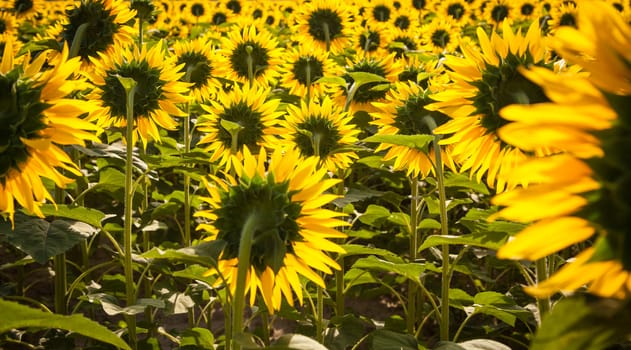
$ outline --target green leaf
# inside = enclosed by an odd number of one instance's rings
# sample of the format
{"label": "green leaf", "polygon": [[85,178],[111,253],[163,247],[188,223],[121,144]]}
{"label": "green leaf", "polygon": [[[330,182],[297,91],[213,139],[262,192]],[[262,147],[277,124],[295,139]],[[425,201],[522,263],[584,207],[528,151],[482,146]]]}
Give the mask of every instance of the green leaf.
{"label": "green leaf", "polygon": [[378,284],[379,282],[370,272],[360,269],[352,268],[344,273],[345,288],[349,288],[353,286],[365,284]]}
{"label": "green leaf", "polygon": [[452,187],[460,187],[469,189],[475,192],[487,195],[490,193],[487,186],[483,183],[479,183],[465,175],[451,172],[446,172],[445,177],[445,187],[449,188]]}
{"label": "green leaf", "polygon": [[365,212],[359,217],[359,221],[365,224],[377,227],[381,226],[391,215],[389,210],[385,207],[373,204],[369,204]]}
{"label": "green leaf", "polygon": [[0,324],[0,333],[4,333],[13,329],[28,328],[61,329],[77,333],[114,346],[123,349],[130,349],[130,347],[120,338],[108,329],[93,321],[81,315],[76,314],[68,316],[49,313],[13,302],[0,299],[0,309],[3,315]]}
{"label": "green leaf", "polygon": [[345,257],[356,255],[376,255],[384,258],[391,262],[399,263],[403,263],[404,261],[400,256],[388,250],[374,247],[370,247],[363,245],[349,244],[345,244],[340,246],[345,249],[345,253],[341,255]]}
{"label": "green leaf", "polygon": [[384,143],[403,146],[420,150],[427,153],[429,144],[434,140],[434,136],[428,135],[418,134],[420,135],[374,135],[366,138],[362,141],[367,142]]}
{"label": "green leaf", "polygon": [[631,307],[628,302],[611,299],[597,298],[589,295],[575,294],[556,303],[551,312],[543,317],[542,323],[534,337],[530,349],[535,350],[555,350],[559,349],[568,350],[606,349],[627,339],[631,336]]}
{"label": "green leaf", "polygon": [[163,250],[155,247],[140,256],[150,259],[166,259],[180,262],[195,263],[208,267],[214,267],[226,243],[220,240],[216,240],[208,242],[204,242],[198,245],[190,247],[178,249],[169,249]]}
{"label": "green leaf", "polygon": [[399,333],[383,329],[376,330],[370,335],[372,344],[371,349],[388,350],[418,350],[418,344],[413,335]]}
{"label": "green leaf", "polygon": [[49,204],[43,204],[40,208],[45,216],[50,217],[59,217],[83,222],[95,227],[101,228],[101,221],[105,218],[105,214],[98,210],[79,206],[58,204],[58,205]]}
{"label": "green leaf", "polygon": [[346,74],[352,78],[357,88],[363,85],[370,83],[389,83],[389,80],[379,75],[371,73],[365,72],[350,72]]}
{"label": "green leaf", "polygon": [[526,323],[532,317],[532,313],[524,308],[518,306],[512,298],[506,295],[493,291],[479,292],[474,296],[473,301],[474,303],[472,307],[465,307],[465,311],[473,309],[473,313],[480,313],[496,317],[498,319],[514,327],[516,319],[520,319],[521,321]]}
{"label": "green leaf", "polygon": [[[425,201],[427,205],[428,212],[433,215],[440,215],[439,199],[435,197],[429,196],[424,196]],[[468,204],[472,202],[472,200],[468,198],[460,198],[456,199],[452,199],[448,201],[446,210],[449,211],[459,206],[464,204]]]}
{"label": "green leaf", "polygon": [[277,339],[271,346],[263,348],[265,349],[276,350],[329,350],[315,340],[303,335],[299,334],[285,334]]}
{"label": "green leaf", "polygon": [[445,244],[453,245],[456,244],[460,244],[485,248],[496,250],[504,244],[508,240],[508,235],[503,232],[475,232],[475,233],[457,236],[458,235],[431,235],[426,238],[419,249],[420,252],[428,248]]}
{"label": "green leaf", "polygon": [[[352,348],[364,336],[366,327],[371,326],[367,322],[352,314],[344,314],[346,315],[332,317],[329,324],[330,326],[326,329],[323,342],[329,350],[344,350]],[[309,347],[304,349],[310,349]]]}
{"label": "green leaf", "polygon": [[194,328],[183,330],[180,343],[180,349],[201,349],[214,350],[214,336],[211,331],[205,328],[195,327]]}
{"label": "green leaf", "polygon": [[26,253],[32,256],[35,261],[43,265],[53,256],[64,253],[81,241],[96,233],[95,228],[83,222],[60,219],[49,222],[43,219],[28,216],[20,213],[16,213],[15,218],[15,226],[12,230],[10,223],[5,221],[0,222],[0,233],[5,234],[9,243]]}
{"label": "green leaf", "polygon": [[136,304],[124,307],[118,306],[118,299],[111,295],[104,293],[93,293],[85,296],[89,302],[100,304],[107,315],[111,316],[120,314],[127,315],[135,315],[143,312],[149,306],[161,309],[165,309],[165,305],[164,301],[150,298],[141,298],[136,301]]}
{"label": "green leaf", "polygon": [[420,284],[420,278],[426,269],[425,265],[417,263],[395,263],[385,260],[380,259],[374,256],[364,258],[360,258],[353,264],[353,268],[373,270],[374,271],[378,271],[395,273],[415,282]]}
{"label": "green leaf", "polygon": [[320,78],[313,83],[322,84],[328,84],[337,85],[345,87],[347,86],[347,83],[345,79],[341,77],[333,76],[326,76]]}
{"label": "green leaf", "polygon": [[487,339],[472,339],[474,340],[463,341],[465,342],[456,343],[448,341],[442,341],[436,344],[435,350],[510,350],[511,348],[499,342],[493,340]]}
{"label": "green leaf", "polygon": [[463,310],[465,306],[471,306],[474,302],[474,297],[470,295],[462,289],[454,288],[449,288],[449,298],[450,306]]}
{"label": "green leaf", "polygon": [[418,225],[419,230],[420,229],[439,229],[442,227],[441,226],[440,222],[434,219],[429,218],[425,218],[421,220],[421,221]]}

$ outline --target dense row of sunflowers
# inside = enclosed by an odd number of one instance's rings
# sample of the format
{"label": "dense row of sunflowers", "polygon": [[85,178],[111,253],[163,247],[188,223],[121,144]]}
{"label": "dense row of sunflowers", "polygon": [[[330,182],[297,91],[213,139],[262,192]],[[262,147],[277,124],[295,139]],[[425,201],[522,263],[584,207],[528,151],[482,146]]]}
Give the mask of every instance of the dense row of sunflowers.
{"label": "dense row of sunflowers", "polygon": [[[630,291],[631,194],[631,141],[628,97],[631,93],[631,3],[622,1],[388,0],[339,2],[330,0],[261,2],[231,1],[147,1],[97,0],[48,2],[17,0],[0,2],[0,212],[14,225],[19,209],[44,218],[42,204],[55,202],[54,187],[64,188],[83,175],[67,146],[122,142],[143,152],[179,128],[186,129],[178,147],[187,154],[194,148],[207,152],[211,168],[199,181],[205,204],[193,209],[201,239],[225,241],[217,266],[207,271],[205,276],[217,276],[216,287],[226,283],[237,305],[247,290],[251,306],[260,298],[271,314],[287,304],[303,303],[304,279],[326,289],[325,276],[343,268],[334,256],[344,253],[346,215],[330,204],[342,196],[354,163],[367,151],[375,152],[391,170],[405,173],[415,186],[428,177],[443,177],[443,170],[467,175],[490,188],[498,210],[489,220],[507,220],[528,225],[496,253],[499,258],[536,261],[581,243],[582,250],[553,276],[525,289],[542,300],[556,294],[585,288],[596,296],[626,299]],[[430,138],[420,145],[416,135],[438,135]],[[183,244],[194,243],[188,233]]]}

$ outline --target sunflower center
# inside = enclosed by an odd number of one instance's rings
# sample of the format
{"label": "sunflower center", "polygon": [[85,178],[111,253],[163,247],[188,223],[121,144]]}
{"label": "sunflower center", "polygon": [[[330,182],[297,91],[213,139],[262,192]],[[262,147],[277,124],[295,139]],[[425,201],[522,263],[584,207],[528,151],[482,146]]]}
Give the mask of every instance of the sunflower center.
{"label": "sunflower center", "polygon": [[194,3],[191,7],[191,14],[196,17],[200,17],[204,15],[205,11],[204,7],[202,4],[198,3]]}
{"label": "sunflower center", "polygon": [[15,0],[13,8],[18,15],[27,12],[32,9],[34,4],[32,0]]}
{"label": "sunflower center", "polygon": [[447,7],[447,14],[453,18],[457,20],[461,19],[465,13],[465,9],[462,4],[459,3],[455,3],[450,5]]}
{"label": "sunflower center", "polygon": [[[385,98],[388,89],[374,89],[376,86],[385,84],[380,82],[372,82],[361,85],[357,90],[353,98],[353,102],[366,103],[379,100]],[[375,74],[385,78],[386,72],[384,68],[374,61],[367,61],[365,60],[353,66],[348,72],[363,72]],[[344,78],[348,84],[352,84],[353,80],[350,75],[346,74],[345,73]]]}
{"label": "sunflower center", "polygon": [[237,145],[238,149],[242,149],[243,145],[247,145],[250,150],[254,151],[259,149],[258,143],[262,137],[264,125],[261,120],[262,114],[257,111],[253,111],[251,107],[242,101],[225,108],[219,116],[217,128],[219,132],[218,138],[227,148],[231,148],[232,144],[232,136],[227,130],[220,126],[221,119],[224,119],[238,124],[243,128],[238,132],[237,139]]}
{"label": "sunflower center", "polygon": [[230,58],[231,67],[240,77],[248,79],[249,75],[248,57],[251,57],[252,63],[252,68],[254,77],[258,77],[259,75],[263,74],[265,69],[268,65],[269,59],[270,58],[267,50],[257,43],[253,41],[246,41],[239,44],[234,50]]}
{"label": "sunflower center", "polygon": [[541,103],[550,101],[546,96],[542,88],[525,77],[516,69],[520,66],[527,66],[532,60],[528,54],[524,57],[519,57],[510,53],[499,66],[487,66],[482,76],[482,80],[471,83],[473,86],[477,87],[479,91],[473,99],[473,104],[476,108],[475,113],[481,116],[481,125],[486,128],[488,133],[493,133],[502,126],[507,124],[508,121],[500,117],[499,112],[503,107],[513,104],[530,104]]}
{"label": "sunflower center", "polygon": [[292,243],[301,240],[300,229],[297,220],[301,214],[302,206],[298,203],[292,201],[293,192],[289,190],[289,182],[275,183],[271,174],[264,179],[257,175],[252,179],[242,179],[240,185],[231,187],[229,191],[222,194],[220,207],[215,211],[218,217],[214,224],[218,231],[217,238],[226,241],[226,246],[223,252],[224,259],[230,259],[238,257],[239,248],[243,225],[251,215],[255,215],[258,219],[256,228],[254,232],[251,250],[250,263],[258,272],[263,272],[268,266],[276,272],[283,266],[283,259],[286,253],[293,253]]}
{"label": "sunflower center", "polygon": [[[315,39],[321,42],[326,42],[327,39],[331,40],[342,34],[343,25],[342,20],[337,13],[330,9],[319,9],[312,12],[308,20],[309,34]],[[327,36],[327,30],[328,32],[328,39]]]}
{"label": "sunflower center", "polygon": [[318,79],[323,76],[323,63],[317,58],[313,56],[301,56],[294,64],[292,70],[293,75],[296,80],[301,84],[307,86],[311,84]]}
{"label": "sunflower center", "polygon": [[227,2],[226,7],[231,10],[234,14],[239,14],[241,11],[242,7],[239,1],[237,0],[231,0]]}
{"label": "sunflower center", "polygon": [[6,22],[4,20],[0,19],[0,34],[6,33],[5,32],[7,28]]}
{"label": "sunflower center", "polygon": [[577,27],[577,24],[576,19],[574,15],[570,13],[564,13],[561,17],[559,21],[559,26],[564,26]]}
{"label": "sunflower center", "polygon": [[186,52],[180,56],[177,62],[177,66],[183,63],[185,64],[181,71],[187,72],[189,82],[194,84],[192,88],[199,88],[205,86],[211,77],[212,66],[206,56],[198,52]]}
{"label": "sunflower center", "polygon": [[303,156],[317,156],[324,158],[331,154],[337,147],[341,137],[337,128],[332,121],[319,115],[311,115],[302,122],[296,125],[299,132],[295,135],[294,140],[300,151]]}
{"label": "sunflower center", "polygon": [[395,58],[401,58],[405,52],[409,51],[413,51],[417,49],[416,41],[411,38],[406,36],[396,36],[392,41],[393,45],[389,45],[389,52],[396,52]]}
{"label": "sunflower center", "polygon": [[133,113],[136,118],[143,116],[147,117],[152,112],[160,108],[159,101],[162,94],[162,87],[164,83],[160,78],[160,73],[159,69],[149,66],[148,62],[143,60],[139,62],[133,61],[106,72],[105,83],[101,88],[103,89],[102,98],[104,106],[109,107],[112,117],[126,118],[126,106],[125,108],[126,94],[125,89],[119,81],[117,75],[133,79],[137,82],[134,98]]}
{"label": "sunflower center", "polygon": [[115,15],[112,14],[110,10],[105,8],[102,1],[89,0],[87,1],[82,1],[78,7],[66,10],[68,21],[64,26],[61,36],[70,46],[75,39],[79,27],[87,22],[88,26],[80,40],[78,53],[84,60],[91,56],[96,57],[98,52],[103,52],[114,43],[114,36],[118,31],[118,26]]}
{"label": "sunflower center", "polygon": [[443,29],[439,29],[435,31],[434,31],[431,36],[431,41],[433,45],[437,47],[444,48],[449,44],[450,38],[449,32]]}
{"label": "sunflower center", "polygon": [[378,49],[380,44],[380,36],[378,32],[370,30],[361,34],[359,39],[360,47],[364,50],[368,52],[372,52]]}
{"label": "sunflower center", "polygon": [[449,118],[444,114],[436,111],[429,111],[424,108],[429,102],[424,93],[420,94],[411,96],[406,100],[404,105],[397,107],[393,125],[399,130],[398,134],[405,135],[413,135],[422,134],[431,135],[432,132],[423,120],[424,117],[429,116],[433,118],[438,127],[448,121]]}
{"label": "sunflower center", "polygon": [[5,75],[0,75],[0,122],[3,126],[0,130],[0,183],[4,184],[5,178],[11,169],[20,170],[20,165],[27,160],[30,154],[28,148],[20,139],[32,139],[39,138],[39,131],[46,128],[42,112],[50,106],[40,101],[42,86],[34,87],[28,82],[20,81],[18,71],[14,69]]}
{"label": "sunflower center", "polygon": [[373,13],[372,11],[373,17],[374,19],[380,22],[385,22],[389,20],[391,12],[390,8],[384,5],[378,5],[373,8]]}
{"label": "sunflower center", "polygon": [[528,3],[527,3],[522,5],[520,10],[522,15],[527,16],[531,15],[534,11],[535,8],[532,4]]}
{"label": "sunflower center", "polygon": [[260,9],[255,9],[252,14],[252,17],[255,19],[261,18],[263,14],[263,11]]}
{"label": "sunflower center", "polygon": [[399,15],[394,21],[394,25],[399,28],[404,30],[409,28],[411,24],[411,22],[408,16],[403,15]]}
{"label": "sunflower center", "polygon": [[491,11],[491,18],[496,22],[502,22],[509,14],[509,9],[507,6],[503,5],[499,5],[494,7]]}
{"label": "sunflower center", "polygon": [[412,0],[412,5],[415,9],[419,10],[424,9],[424,8],[426,5],[426,0]]}
{"label": "sunflower center", "polygon": [[212,24],[216,25],[220,25],[226,22],[227,20],[227,15],[221,12],[218,12],[214,14],[211,19]]}

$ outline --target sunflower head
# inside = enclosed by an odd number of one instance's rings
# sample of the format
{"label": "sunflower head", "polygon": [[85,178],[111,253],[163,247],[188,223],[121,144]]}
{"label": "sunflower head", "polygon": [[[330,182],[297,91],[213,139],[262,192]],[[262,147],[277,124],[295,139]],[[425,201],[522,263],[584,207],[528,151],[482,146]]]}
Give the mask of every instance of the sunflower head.
{"label": "sunflower head", "polygon": [[[60,36],[63,41],[76,48],[76,55],[80,56],[87,66],[89,63],[89,57],[97,58],[99,53],[105,53],[116,44],[124,46],[133,43],[133,29],[130,25],[136,14],[136,10],[130,10],[128,5],[121,0],[86,0],[79,3],[73,7],[66,10],[66,16]],[[74,42],[80,41],[79,46]]]}
{"label": "sunflower head", "polygon": [[326,92],[330,92],[333,88],[327,84],[316,83],[317,80],[326,76],[336,76],[340,74],[341,69],[334,61],[329,58],[329,54],[325,51],[317,48],[313,49],[303,45],[299,45],[298,47],[288,52],[285,61],[280,70],[281,76],[281,85],[289,90],[289,93],[298,96],[305,96],[310,93],[313,95],[320,95]]}
{"label": "sunflower head", "polygon": [[186,93],[191,84],[178,81],[185,73],[178,70],[174,64],[175,56],[166,56],[162,40],[149,49],[145,45],[142,50],[116,47],[112,55],[100,54],[100,60],[92,59],[94,71],[86,74],[96,87],[89,96],[98,101],[103,108],[93,113],[89,117],[103,127],[124,127],[127,123],[127,92],[117,77],[132,78],[136,83],[133,99],[134,139],[126,141],[135,143],[139,136],[145,148],[150,140],[160,141],[159,127],[174,131],[178,124],[171,116],[181,116],[185,114],[175,105],[187,101]]}
{"label": "sunflower head", "polygon": [[[319,207],[338,197],[324,192],[339,181],[325,178],[326,170],[318,167],[315,160],[299,160],[299,155],[292,149],[277,149],[268,161],[266,152],[260,152],[258,157],[252,156],[246,146],[243,152],[243,161],[235,164],[237,180],[229,177],[227,182],[215,177],[213,184],[206,185],[211,196],[205,199],[213,209],[197,215],[213,219],[208,223],[199,226],[210,234],[209,238],[226,241],[217,269],[210,270],[208,274],[221,273],[234,294],[237,264],[247,264],[250,296],[250,304],[254,303],[258,290],[271,312],[280,308],[283,297],[293,306],[295,293],[302,302],[302,288],[298,280],[298,274],[322,286],[324,281],[314,270],[330,273],[340,267],[326,255],[326,251],[341,252],[341,248],[327,239],[337,237],[345,237],[333,227],[347,224],[334,218],[340,214]],[[251,244],[250,262],[238,262],[239,250],[242,244]],[[252,242],[243,242],[244,229],[252,230]],[[253,224],[245,228],[246,223]]]}
{"label": "sunflower head", "polygon": [[339,169],[344,169],[352,165],[352,159],[358,158],[354,151],[345,151],[344,148],[351,146],[356,142],[359,131],[351,122],[352,118],[349,114],[342,111],[329,97],[324,97],[311,99],[308,103],[302,101],[300,106],[288,105],[283,131],[281,135],[290,146],[297,149],[303,157],[316,157],[324,167],[333,172]]}
{"label": "sunflower head", "polygon": [[256,153],[263,148],[274,148],[278,141],[274,135],[278,118],[282,113],[277,110],[281,100],[267,98],[270,94],[270,88],[252,87],[246,85],[242,88],[236,85],[228,92],[219,89],[216,99],[202,105],[203,109],[208,112],[199,123],[199,129],[207,134],[201,139],[200,144],[209,143],[208,150],[212,152],[211,161],[219,160],[219,166],[230,170],[234,163],[242,160],[244,146]]}
{"label": "sunflower head", "polygon": [[[0,212],[12,219],[15,210],[14,201],[33,213],[42,216],[39,206],[45,200],[53,200],[43,182],[42,177],[52,180],[57,186],[63,187],[72,181],[61,173],[63,169],[70,174],[81,175],[76,166],[60,146],[72,144],[84,145],[85,140],[96,140],[93,132],[97,127],[79,118],[83,114],[94,110],[97,106],[92,102],[66,98],[84,84],[68,78],[78,71],[80,63],[79,58],[68,60],[67,46],[50,60],[45,52],[32,60],[27,56],[19,63],[13,57],[13,44],[10,38],[6,43],[0,64],[0,121],[4,126],[0,132]],[[43,69],[46,64],[49,70]]]}
{"label": "sunflower head", "polygon": [[214,47],[208,37],[202,37],[192,40],[181,40],[174,43],[173,47],[173,51],[177,59],[175,63],[184,74],[180,79],[184,81],[192,84],[190,91],[195,101],[200,102],[209,98],[215,94],[216,89],[220,88],[220,84],[214,77],[214,72],[218,59]]}
{"label": "sunflower head", "polygon": [[296,19],[298,23],[298,34],[295,40],[302,41],[308,41],[326,51],[331,51],[338,52],[344,50],[346,45],[350,44],[350,38],[353,32],[353,28],[354,24],[350,17],[352,12],[349,6],[342,2],[330,0],[317,0],[304,4],[301,8],[301,12],[297,15]]}

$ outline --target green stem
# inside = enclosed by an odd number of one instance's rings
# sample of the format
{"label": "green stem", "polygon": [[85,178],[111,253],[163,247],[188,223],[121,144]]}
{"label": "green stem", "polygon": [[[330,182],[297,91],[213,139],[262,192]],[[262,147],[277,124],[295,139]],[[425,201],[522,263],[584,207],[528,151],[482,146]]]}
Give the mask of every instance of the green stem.
{"label": "green stem", "polygon": [[[441,296],[440,341],[449,341],[449,291],[451,278],[449,248],[448,243],[441,246],[442,263]],[[448,226],[446,202],[446,195],[442,160],[439,142],[441,135],[435,135],[433,142],[436,162],[435,166],[439,196],[440,221],[441,225],[441,235],[447,235],[449,231]],[[435,121],[430,116],[426,116],[422,119],[428,125],[429,129],[433,131],[436,127]]]}
{"label": "green stem", "polygon": [[453,342],[457,342],[458,339],[467,322],[477,313],[473,312],[471,313],[470,313],[460,325],[455,334],[453,340]]}
{"label": "green stem", "polygon": [[[133,185],[133,150],[134,146],[133,141],[134,114],[133,110],[134,104],[134,97],[137,85],[135,81],[130,78],[118,77],[126,91],[126,153],[125,176],[124,220],[124,243],[123,247],[124,255],[124,268],[126,291],[126,299],[128,307],[135,304],[135,285],[133,275],[132,246],[133,196],[134,192]],[[136,320],[135,315],[127,315],[126,319],[128,326],[129,344],[132,349],[137,349],[136,328]]]}
{"label": "green stem", "polygon": [[82,23],[77,29],[74,36],[70,49],[69,55],[69,59],[77,56],[81,47],[81,44],[84,38],[90,23]]}
{"label": "green stem", "polygon": [[306,63],[305,72],[306,78],[307,92],[306,99],[306,103],[309,104],[311,97],[311,92],[312,88],[311,83],[312,85],[311,78],[312,73],[311,66],[311,58],[307,56]]}
{"label": "green stem", "polygon": [[247,55],[246,60],[248,71],[248,80],[251,87],[253,85],[254,77],[254,65],[252,56],[253,48],[252,46],[248,45],[246,48]]}
{"label": "green stem", "polygon": [[[535,262],[536,275],[537,283],[540,283],[548,278],[547,259],[546,257],[539,259]],[[550,311],[551,304],[549,296],[545,298],[537,298],[537,304],[539,312],[539,323],[543,316]]]}
{"label": "green stem", "polygon": [[[345,312],[345,296],[344,273],[345,275],[344,256],[339,254],[336,260],[341,270],[335,270],[336,294],[336,315],[341,318]],[[338,171],[338,177],[342,180],[336,187],[336,194],[340,196],[344,196],[345,192],[345,186],[344,181],[345,177],[343,168]],[[344,239],[340,239],[340,244],[344,244]],[[341,227],[338,229],[342,230],[345,228]]]}
{"label": "green stem", "polygon": [[[232,326],[232,339],[234,339],[234,335],[241,332],[243,328],[243,314],[245,307],[245,299],[247,274],[250,268],[250,260],[251,250],[254,233],[258,224],[258,217],[256,213],[249,216],[243,226],[239,245],[237,277],[236,284],[235,293],[233,297],[233,310],[232,315],[233,319]],[[232,347],[233,350],[239,350],[241,346],[233,342]]]}
{"label": "green stem", "polygon": [[[54,277],[54,296],[55,312],[58,314],[66,314],[67,312],[65,300],[66,300],[67,286],[67,278],[66,255],[64,252],[53,257],[53,262],[55,274]],[[58,203],[62,203],[64,198],[64,194],[62,189],[58,187],[55,187],[55,201]]]}
{"label": "green stem", "polygon": [[324,314],[324,304],[323,291],[323,287],[317,286],[316,315],[316,339],[319,343],[323,343],[323,335],[324,317],[323,312]]}
{"label": "green stem", "polygon": [[66,314],[67,312],[65,300],[66,296],[67,289],[66,280],[67,275],[66,264],[66,257],[65,253],[57,255],[53,257],[54,271],[55,271],[54,284],[55,313],[60,314]]}
{"label": "green stem", "polygon": [[[419,195],[418,191],[419,185],[418,180],[418,176],[410,176],[411,195],[410,218],[409,232],[410,236],[410,249],[409,247],[410,260],[414,263],[418,257],[418,241],[419,243],[418,232]],[[415,327],[417,316],[417,283],[414,281],[409,281],[407,324],[407,330],[409,334],[415,334]]]}
{"label": "green stem", "polygon": [[139,25],[138,42],[138,47],[141,48],[142,48],[143,44],[143,16],[138,16]]}
{"label": "green stem", "polygon": [[[266,347],[270,345],[270,330],[269,313],[266,311],[264,312],[260,312],[261,323],[262,333],[262,339]],[[261,310],[266,310],[266,306],[265,307],[264,302],[260,301],[259,304],[262,305],[258,308]]]}
{"label": "green stem", "polygon": [[330,29],[327,22],[322,22],[322,28],[324,33],[326,46],[326,51],[329,52],[330,50],[331,39],[330,36]]}

